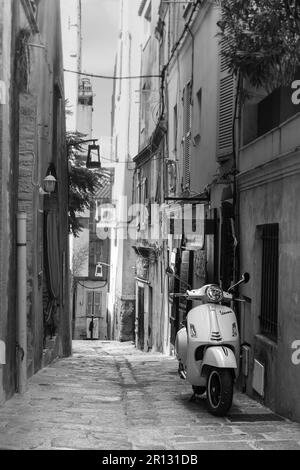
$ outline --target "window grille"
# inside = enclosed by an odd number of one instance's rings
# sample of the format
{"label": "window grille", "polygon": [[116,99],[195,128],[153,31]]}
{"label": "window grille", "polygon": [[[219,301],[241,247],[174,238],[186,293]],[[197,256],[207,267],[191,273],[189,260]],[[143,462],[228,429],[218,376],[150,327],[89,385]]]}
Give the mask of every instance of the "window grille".
{"label": "window grille", "polygon": [[261,333],[275,340],[277,339],[278,319],[278,278],[279,256],[279,224],[268,224],[261,227],[262,253],[262,270],[261,293],[261,308],[260,321]]}

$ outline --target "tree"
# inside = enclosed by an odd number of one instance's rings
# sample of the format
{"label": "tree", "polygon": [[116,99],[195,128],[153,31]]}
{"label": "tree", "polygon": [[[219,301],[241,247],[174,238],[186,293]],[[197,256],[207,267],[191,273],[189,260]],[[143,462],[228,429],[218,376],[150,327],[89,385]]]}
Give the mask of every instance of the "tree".
{"label": "tree", "polygon": [[81,272],[83,267],[88,260],[89,254],[89,244],[86,244],[73,251],[72,262],[72,271],[73,279],[81,276]]}
{"label": "tree", "polygon": [[264,87],[269,93],[281,86],[289,86],[293,80],[297,68],[300,64],[300,0],[221,0],[217,2],[221,7],[222,17],[218,24],[221,38],[224,46],[222,54],[227,59],[229,70],[236,76],[249,79],[250,84],[256,87]]}
{"label": "tree", "polygon": [[83,149],[81,144],[85,137],[83,134],[76,132],[67,132],[67,143],[69,167],[69,205],[68,209],[69,217],[69,232],[78,237],[80,232],[83,228],[77,216],[78,213],[90,208],[93,203],[96,190],[102,187],[104,177],[100,170],[98,171],[86,168],[86,162],[82,155]]}

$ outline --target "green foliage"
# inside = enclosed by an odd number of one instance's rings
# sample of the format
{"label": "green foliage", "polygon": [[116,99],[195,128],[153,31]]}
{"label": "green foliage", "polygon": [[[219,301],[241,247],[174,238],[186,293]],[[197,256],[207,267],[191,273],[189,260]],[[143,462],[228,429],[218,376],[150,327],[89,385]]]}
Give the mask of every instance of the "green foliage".
{"label": "green foliage", "polygon": [[220,28],[220,35],[224,45],[223,56],[228,60],[228,67],[234,75],[248,78],[253,87],[263,87],[270,92],[281,86],[289,86],[293,80],[296,70],[300,63],[300,0],[222,0],[216,3],[221,4],[222,18],[218,24]]}
{"label": "green foliage", "polygon": [[67,143],[69,164],[69,205],[68,209],[69,215],[69,231],[77,238],[83,227],[76,216],[77,212],[82,212],[90,208],[94,201],[95,191],[102,186],[102,176],[100,172],[86,168],[86,156],[82,156],[83,149],[80,142],[86,138],[84,135],[77,132],[67,132]]}

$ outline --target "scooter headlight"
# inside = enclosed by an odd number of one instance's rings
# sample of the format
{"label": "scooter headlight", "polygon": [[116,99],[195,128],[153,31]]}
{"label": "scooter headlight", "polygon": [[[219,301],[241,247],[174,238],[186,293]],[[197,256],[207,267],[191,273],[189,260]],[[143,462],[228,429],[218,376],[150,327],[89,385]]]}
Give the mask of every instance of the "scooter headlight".
{"label": "scooter headlight", "polygon": [[210,285],[206,290],[206,295],[209,299],[210,300],[214,302],[220,302],[223,298],[223,291],[219,286],[215,285]]}

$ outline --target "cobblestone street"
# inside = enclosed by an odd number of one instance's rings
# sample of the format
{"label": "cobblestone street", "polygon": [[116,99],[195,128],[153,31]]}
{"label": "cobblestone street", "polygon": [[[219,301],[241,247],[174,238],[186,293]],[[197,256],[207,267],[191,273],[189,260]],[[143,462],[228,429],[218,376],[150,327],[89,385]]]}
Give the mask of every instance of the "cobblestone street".
{"label": "cobblestone street", "polygon": [[131,343],[125,343],[76,341],[73,345],[73,356],[56,362],[38,373],[29,382],[28,392],[23,397],[16,395],[0,408],[0,449],[53,449],[132,450],[139,449],[154,450],[250,449],[300,449],[300,424],[278,418],[269,410],[242,394],[236,393],[230,415],[225,418],[215,418],[207,412],[204,398],[192,403],[190,387],[177,376],[177,362],[172,358],[153,353],[147,354],[136,350]]}

